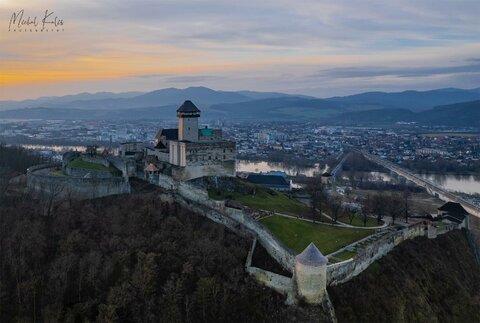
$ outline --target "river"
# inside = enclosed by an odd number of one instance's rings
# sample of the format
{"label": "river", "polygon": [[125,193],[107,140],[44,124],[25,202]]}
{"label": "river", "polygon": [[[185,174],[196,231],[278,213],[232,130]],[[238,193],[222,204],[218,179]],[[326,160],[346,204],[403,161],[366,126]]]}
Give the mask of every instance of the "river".
{"label": "river", "polygon": [[314,167],[310,167],[288,166],[283,163],[279,162],[255,161],[241,160],[237,160],[236,167],[236,172],[252,172],[257,173],[261,172],[278,171],[286,172],[285,173],[290,176],[294,176],[301,175],[309,177],[313,177],[324,172],[327,168],[323,168],[317,163]]}
{"label": "river", "polygon": [[[327,169],[317,164],[313,167],[303,167],[287,165],[280,162],[254,161],[242,160],[237,160],[236,166],[236,170],[240,172],[257,172],[282,171],[291,176],[304,175],[302,176],[313,177],[324,172]],[[480,175],[443,175],[419,174],[423,178],[429,180],[447,190],[454,192],[460,192],[468,194],[480,194]],[[73,146],[51,145],[22,145],[24,148],[38,150],[46,150],[60,152],[70,150],[84,151],[85,146]],[[388,182],[392,177],[388,174],[375,172],[369,174]]]}
{"label": "river", "polygon": [[432,182],[451,192],[460,192],[468,194],[480,194],[480,175],[442,175],[420,174],[419,176]]}
{"label": "river", "polygon": [[[302,167],[288,166],[283,163],[279,162],[256,161],[238,160],[237,163],[236,170],[242,172],[258,172],[281,171],[285,172],[289,176],[303,175],[308,177],[312,177],[325,171],[326,170],[316,163],[315,167]],[[447,190],[454,192],[459,192],[469,194],[480,194],[480,175],[476,176],[472,175],[433,175],[419,174],[423,178],[429,180]],[[372,179],[387,181],[390,181],[392,178],[391,174],[375,172],[370,172],[369,174]]]}

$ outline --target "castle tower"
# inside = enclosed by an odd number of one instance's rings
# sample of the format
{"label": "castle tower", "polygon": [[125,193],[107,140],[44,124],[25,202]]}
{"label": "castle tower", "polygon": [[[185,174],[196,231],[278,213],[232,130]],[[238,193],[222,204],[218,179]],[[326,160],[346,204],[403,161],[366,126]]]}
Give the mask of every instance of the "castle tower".
{"label": "castle tower", "polygon": [[314,244],[310,242],[310,245],[300,254],[295,257],[295,270],[294,275],[298,295],[304,298],[307,303],[314,304],[318,304],[322,302],[326,293],[326,276],[328,259],[324,257]]}
{"label": "castle tower", "polygon": [[200,111],[190,100],[186,100],[177,110],[177,116],[179,124],[178,129],[178,141],[185,141],[198,142],[198,119],[200,116]]}

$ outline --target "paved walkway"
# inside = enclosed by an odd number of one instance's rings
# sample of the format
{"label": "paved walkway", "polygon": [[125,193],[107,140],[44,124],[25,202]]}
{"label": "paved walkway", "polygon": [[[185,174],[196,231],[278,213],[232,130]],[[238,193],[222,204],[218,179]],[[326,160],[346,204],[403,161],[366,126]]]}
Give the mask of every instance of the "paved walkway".
{"label": "paved walkway", "polygon": [[[367,230],[374,229],[381,229],[386,227],[390,224],[389,223],[388,221],[384,221],[384,223],[382,226],[368,227],[359,226],[355,226],[338,221],[337,222],[336,224],[332,223],[327,223],[319,221],[294,216],[281,213],[277,212],[272,212],[274,213],[264,217],[261,218],[266,218],[270,217],[274,215],[278,215],[294,219],[296,219],[308,222],[326,225],[340,227],[348,228],[361,229],[369,229]],[[330,217],[330,216],[325,213],[321,214],[332,221],[334,220]]]}

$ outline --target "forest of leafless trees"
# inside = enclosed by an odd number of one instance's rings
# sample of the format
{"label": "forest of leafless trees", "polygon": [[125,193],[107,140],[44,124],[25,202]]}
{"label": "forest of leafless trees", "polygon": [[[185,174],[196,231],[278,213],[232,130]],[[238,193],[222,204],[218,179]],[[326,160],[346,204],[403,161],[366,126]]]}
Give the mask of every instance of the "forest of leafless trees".
{"label": "forest of leafless trees", "polygon": [[[260,285],[245,273],[244,265],[251,241],[236,235],[225,228],[191,212],[172,202],[168,203],[159,198],[159,191],[155,191],[85,201],[37,199],[22,193],[4,195],[0,204],[0,322],[261,322],[289,322],[295,319],[308,320],[303,308],[284,306],[284,297]],[[31,155],[18,149],[19,159],[1,154],[2,168],[20,172],[37,160],[30,160]]]}

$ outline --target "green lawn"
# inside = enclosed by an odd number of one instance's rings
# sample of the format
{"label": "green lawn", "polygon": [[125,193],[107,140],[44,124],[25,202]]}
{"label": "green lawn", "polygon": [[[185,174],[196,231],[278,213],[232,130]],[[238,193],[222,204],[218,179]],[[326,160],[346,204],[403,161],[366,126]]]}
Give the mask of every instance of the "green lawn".
{"label": "green lawn", "polygon": [[66,176],[63,172],[62,170],[55,170],[50,173],[54,176],[60,177],[64,177]]}
{"label": "green lawn", "polygon": [[288,196],[280,192],[268,191],[261,188],[256,188],[256,195],[244,194],[236,192],[231,192],[215,190],[216,189],[209,190],[209,198],[217,200],[233,199],[238,201],[244,205],[251,208],[272,211],[291,215],[308,214],[309,212],[309,208],[298,200],[289,198]]}
{"label": "green lawn", "polygon": [[334,257],[338,258],[342,260],[347,260],[354,257],[357,253],[356,251],[344,251],[340,253],[334,256]]}
{"label": "green lawn", "polygon": [[[345,215],[341,217],[337,220],[339,221],[346,224],[350,224],[354,226],[364,227],[363,217],[355,215],[354,217],[351,224],[350,222],[350,218],[346,215]],[[383,225],[384,222],[382,220],[379,225],[378,220],[371,217],[367,217],[366,227],[375,227]]]}
{"label": "green lawn", "polygon": [[276,215],[261,219],[260,222],[267,226],[271,231],[289,247],[297,252],[301,252],[312,241],[325,256],[343,247],[374,233],[375,230],[344,228],[320,224]]}
{"label": "green lawn", "polygon": [[107,171],[105,172],[115,173],[119,171],[116,168],[112,167],[106,167],[100,164],[88,162],[81,159],[82,158],[77,158],[69,163],[69,167],[70,166],[74,168],[80,168],[90,170]]}

